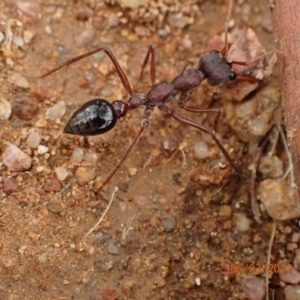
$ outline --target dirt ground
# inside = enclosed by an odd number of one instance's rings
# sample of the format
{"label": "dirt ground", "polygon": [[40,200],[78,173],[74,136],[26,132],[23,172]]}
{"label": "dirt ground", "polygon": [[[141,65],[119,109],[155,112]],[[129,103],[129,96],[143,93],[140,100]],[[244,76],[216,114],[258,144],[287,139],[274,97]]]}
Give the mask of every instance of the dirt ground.
{"label": "dirt ground", "polygon": [[[74,111],[87,101],[96,98],[127,101],[128,95],[108,58],[100,52],[42,79],[33,78],[61,64],[65,60],[101,46],[109,46],[114,53],[135,91],[141,93],[150,89],[151,83],[148,68],[141,81],[139,76],[144,57],[151,43],[157,43],[157,82],[169,81],[176,77],[188,59],[194,64],[217,43],[213,36],[224,36],[224,25],[228,8],[228,1],[136,1],[7,0],[0,2],[1,90],[0,150],[3,158],[0,163],[1,193],[0,216],[1,239],[0,276],[0,299],[182,299],[265,299],[265,284],[268,247],[274,222],[263,207],[261,225],[254,220],[250,199],[251,185],[251,167],[256,147],[271,125],[278,122],[280,107],[279,79],[275,68],[270,76],[242,102],[235,102],[228,96],[237,83],[233,83],[228,87],[213,88],[204,81],[188,103],[194,107],[217,107],[223,109],[217,135],[241,172],[236,172],[224,157],[210,135],[180,123],[159,111],[155,111],[150,125],[121,168],[101,193],[96,192],[98,186],[116,165],[139,130],[144,108],[131,111],[109,132],[103,135],[86,138],[63,134],[64,127]],[[270,274],[269,299],[297,299],[297,284],[300,280],[298,242],[300,238],[298,219],[277,222],[271,257],[272,266],[291,266],[293,273],[286,276],[274,268]],[[230,44],[243,29],[252,28],[267,51],[274,49],[268,1],[235,1],[229,24]],[[275,144],[271,163],[261,167],[256,181],[280,177],[288,159],[281,142]],[[10,144],[14,144],[31,158],[29,164],[23,171],[8,167],[5,158]],[[212,128],[214,115],[190,113],[180,109],[173,100],[172,106],[177,113]],[[119,187],[111,206],[101,224],[90,234],[86,235],[99,219],[110,201],[114,186]],[[274,176],[274,160],[280,169]],[[280,185],[283,191],[288,184],[288,179]],[[259,122],[263,128],[254,126],[254,121]]]}

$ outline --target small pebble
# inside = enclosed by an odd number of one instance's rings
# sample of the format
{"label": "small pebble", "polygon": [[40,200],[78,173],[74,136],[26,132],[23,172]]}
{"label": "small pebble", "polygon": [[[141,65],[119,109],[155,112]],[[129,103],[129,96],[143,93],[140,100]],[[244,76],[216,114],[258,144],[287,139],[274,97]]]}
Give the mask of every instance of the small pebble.
{"label": "small pebble", "polygon": [[3,32],[0,31],[0,45],[4,40],[5,38]]}
{"label": "small pebble", "polygon": [[90,153],[86,153],[84,156],[84,161],[87,163],[91,163],[89,164],[95,165],[97,163],[98,159],[98,158],[97,154],[93,152],[88,152]]}
{"label": "small pebble", "polygon": [[56,175],[58,180],[60,181],[64,181],[69,174],[69,171],[62,167],[56,167],[55,170]]}
{"label": "small pebble", "polygon": [[166,266],[161,266],[161,275],[164,279],[165,278],[169,275],[170,271],[170,269]]}
{"label": "small pebble", "polygon": [[24,41],[22,37],[23,36],[13,36],[13,43],[18,47],[23,48],[24,46]]}
{"label": "small pebble", "polygon": [[111,288],[108,288],[103,291],[102,299],[105,300],[117,300],[118,298],[118,294],[116,290]]}
{"label": "small pebble", "polygon": [[38,101],[45,101],[47,99],[56,98],[56,92],[53,91],[53,92],[41,86],[36,86],[34,91],[33,94]]}
{"label": "small pebble", "polygon": [[164,278],[160,276],[158,276],[155,281],[156,284],[158,288],[162,288],[162,287],[166,286],[166,282]]}
{"label": "small pebble", "polygon": [[114,241],[113,241],[109,243],[107,249],[108,249],[108,253],[115,255],[121,254],[120,253],[120,249]]}
{"label": "small pebble", "polygon": [[50,26],[48,25],[46,25],[45,28],[45,33],[48,33],[46,34],[51,35],[52,34],[52,30]]}
{"label": "small pebble", "polygon": [[62,208],[60,204],[56,203],[48,203],[46,206],[47,209],[51,212],[55,214],[59,214],[59,216],[62,212]]}
{"label": "small pebble", "polygon": [[36,170],[38,173],[43,171],[44,170],[44,166],[38,166],[36,169]]}
{"label": "small pebble", "polygon": [[264,175],[265,177],[275,179],[280,177],[283,173],[283,162],[276,156],[268,157],[270,156],[263,156],[260,160],[259,164],[258,171]]}
{"label": "small pebble", "polygon": [[261,300],[265,299],[266,288],[264,282],[260,279],[256,277],[252,277],[254,278],[246,278],[242,279],[241,284],[241,286],[247,296],[249,300]]}
{"label": "small pebble", "polygon": [[12,108],[10,102],[4,98],[0,98],[0,120],[8,120],[10,117],[12,112]]}
{"label": "small pebble", "polygon": [[46,254],[42,254],[38,256],[38,260],[40,263],[44,263],[47,262],[47,255]]}
{"label": "small pebble", "polygon": [[26,142],[29,147],[33,149],[36,149],[39,145],[41,141],[41,137],[38,129],[32,128],[34,129],[31,129]]}
{"label": "small pebble", "polygon": [[46,116],[52,120],[58,122],[60,122],[66,111],[66,106],[65,101],[60,101],[58,102],[46,112]]}
{"label": "small pebble", "polygon": [[173,215],[171,215],[161,220],[162,225],[165,231],[167,232],[171,232],[175,230],[177,226],[177,222],[175,216]]}
{"label": "small pebble", "polygon": [[47,153],[49,150],[49,148],[43,145],[38,145],[37,149],[37,153],[40,155]]}
{"label": "small pebble", "polygon": [[106,77],[111,71],[111,68],[109,64],[103,63],[99,65],[98,70],[100,74]]}
{"label": "small pebble", "polygon": [[147,0],[117,0],[118,4],[122,7],[128,8],[131,9],[137,9],[139,7],[146,6],[147,2]]}
{"label": "small pebble", "polygon": [[289,270],[289,272],[279,272],[279,274],[280,280],[286,283],[291,284],[296,284],[300,282],[300,272],[297,270],[292,266],[290,270],[290,268],[286,267],[286,269],[288,268]]}
{"label": "small pebble", "polygon": [[19,73],[16,72],[12,74],[10,78],[10,82],[16,86],[22,88],[26,89],[30,87],[29,83],[25,77]]}
{"label": "small pebble", "polygon": [[94,239],[96,243],[104,244],[107,240],[111,238],[111,237],[110,233],[101,231],[99,231],[95,234]]}
{"label": "small pebble", "polygon": [[174,140],[170,139],[164,139],[162,143],[162,145],[164,149],[165,150],[170,153],[174,152],[178,147],[178,143]]}
{"label": "small pebble", "polygon": [[206,142],[202,141],[197,141],[199,142],[195,142],[194,147],[194,154],[196,158],[200,159],[204,159],[208,157],[209,155],[209,148]]}
{"label": "small pebble", "polygon": [[287,251],[293,251],[294,252],[298,247],[297,243],[287,243],[286,247]]}
{"label": "small pebble", "polygon": [[28,30],[24,30],[23,37],[25,44],[29,44],[32,40],[34,36],[34,33],[33,32]]}
{"label": "small pebble", "polygon": [[115,14],[110,14],[108,18],[108,24],[110,28],[112,27],[116,27],[118,26],[120,21],[118,16]]}
{"label": "small pebble", "polygon": [[247,218],[244,214],[243,214],[238,213],[234,214],[234,217],[236,228],[238,231],[243,232],[247,231],[250,227],[251,223],[251,220]]}
{"label": "small pebble", "polygon": [[286,285],[284,289],[285,297],[284,299],[287,300],[299,300],[300,298],[300,285]]}
{"label": "small pebble", "polygon": [[140,195],[135,195],[133,198],[133,202],[137,204],[137,205],[141,207],[145,206],[148,202],[148,200],[146,196]]}
{"label": "small pebble", "polygon": [[219,210],[219,217],[222,219],[227,220],[231,218],[232,214],[232,210],[230,206],[226,205],[222,205]]}
{"label": "small pebble", "polygon": [[20,1],[15,1],[18,8],[21,11],[26,15],[33,18],[38,19],[41,14],[41,7],[38,1],[36,0],[18,0]]}
{"label": "small pebble", "polygon": [[130,177],[132,177],[137,174],[137,170],[138,172],[137,168],[134,168],[132,167],[128,169],[128,174],[129,172]]}
{"label": "small pebble", "polygon": [[30,169],[32,164],[32,159],[25,153],[16,146],[14,144],[10,144],[5,150],[2,155],[4,165],[7,166],[10,171],[22,171]]}
{"label": "small pebble", "polygon": [[266,30],[272,33],[273,31],[273,27],[271,13],[269,10],[267,13],[262,16],[261,22],[261,26]]}
{"label": "small pebble", "polygon": [[195,284],[195,281],[193,276],[187,276],[183,281],[183,287],[186,289],[190,289],[194,288]]}
{"label": "small pebble", "polygon": [[13,68],[15,64],[13,60],[11,59],[13,58],[7,57],[5,60],[6,65],[11,68]]}
{"label": "small pebble", "polygon": [[291,241],[291,242],[296,243],[298,243],[300,239],[300,233],[299,232],[295,232],[292,234]]}
{"label": "small pebble", "polygon": [[76,180],[77,178],[77,183],[82,186],[90,182],[90,181],[94,180],[95,176],[95,170],[91,168],[80,167],[76,170],[75,174]]}
{"label": "small pebble", "polygon": [[293,265],[297,270],[300,270],[300,249],[298,249],[297,251],[296,249],[296,254],[294,258]]}
{"label": "small pebble", "polygon": [[98,260],[94,262],[94,268],[98,271],[102,272],[106,272],[112,270],[113,268],[113,261],[108,260],[102,261],[104,260]]}
{"label": "small pebble", "polygon": [[84,150],[81,148],[75,148],[72,153],[72,156],[73,160],[78,161],[76,162],[81,162],[83,160],[84,154]]}
{"label": "small pebble", "polygon": [[3,180],[3,189],[6,194],[9,194],[14,192],[17,191],[18,187],[18,183],[16,179],[14,178],[8,178],[4,177]]}
{"label": "small pebble", "polygon": [[198,277],[196,277],[195,280],[196,285],[199,286],[201,285],[201,279]]}
{"label": "small pebble", "polygon": [[60,55],[64,55],[69,53],[65,46],[60,44],[58,45],[57,46],[57,51]]}
{"label": "small pebble", "polygon": [[166,29],[159,29],[158,31],[158,35],[162,38],[167,38],[169,36],[170,32],[170,30]]}
{"label": "small pebble", "polygon": [[286,185],[285,182],[279,182],[275,180],[271,179],[267,179],[259,183],[258,190],[258,194],[268,213],[271,217],[278,220],[282,220],[291,219],[298,216],[300,212],[300,208],[298,202],[298,197],[297,190]]}
{"label": "small pebble", "polygon": [[122,285],[121,288],[123,292],[127,297],[131,298],[134,293],[134,288],[136,284],[137,283],[133,280],[129,280],[125,281]]}
{"label": "small pebble", "polygon": [[149,37],[151,34],[150,30],[146,27],[142,26],[135,26],[134,29],[136,34],[141,37]]}
{"label": "small pebble", "polygon": [[38,110],[38,106],[36,102],[32,99],[30,99],[26,97],[22,97],[22,98],[15,99],[12,104],[12,110],[14,115],[18,118],[24,120],[31,120],[36,114]]}
{"label": "small pebble", "polygon": [[82,48],[89,46],[93,41],[95,37],[95,31],[91,29],[90,30],[86,30],[84,31],[80,34],[76,36],[75,37],[75,43],[77,47]]}
{"label": "small pebble", "polygon": [[259,235],[258,233],[254,235],[253,239],[253,243],[257,244],[261,242],[262,240],[261,235],[260,237],[260,233]]}
{"label": "small pebble", "polygon": [[89,278],[87,277],[83,277],[82,279],[82,283],[86,284],[87,283],[89,282]]}
{"label": "small pebble", "polygon": [[79,10],[76,16],[76,18],[77,20],[83,22],[87,22],[91,16],[92,18],[94,14],[94,13],[92,9],[90,7],[82,5]]}
{"label": "small pebble", "polygon": [[183,38],[185,39],[181,39],[183,40],[181,41],[182,45],[185,49],[189,49],[192,48],[193,45],[191,40],[187,38]]}
{"label": "small pebble", "polygon": [[168,22],[171,27],[178,28],[182,29],[191,23],[189,18],[185,16],[180,13],[176,14],[170,14],[167,19]]}
{"label": "small pebble", "polygon": [[61,189],[61,185],[59,181],[55,178],[52,179],[45,184],[44,189],[47,192],[59,192]]}

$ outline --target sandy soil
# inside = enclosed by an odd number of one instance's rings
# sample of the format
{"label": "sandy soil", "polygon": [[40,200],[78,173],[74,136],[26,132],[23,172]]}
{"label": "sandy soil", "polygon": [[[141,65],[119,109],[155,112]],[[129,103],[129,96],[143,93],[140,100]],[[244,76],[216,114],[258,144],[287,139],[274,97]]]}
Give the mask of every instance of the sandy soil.
{"label": "sandy soil", "polygon": [[[144,57],[150,44],[156,42],[158,55],[157,82],[171,81],[180,71],[187,59],[194,63],[214,45],[212,38],[216,35],[222,36],[228,7],[227,1],[191,1],[187,4],[171,1],[147,1],[137,9],[121,7],[125,3],[133,5],[134,1],[120,1],[121,6],[110,1],[65,1],[48,0],[44,2],[8,0],[0,3],[0,30],[3,34],[1,58],[1,85],[0,98],[7,100],[12,106],[12,116],[0,122],[0,149],[3,154],[11,142],[32,158],[31,166],[23,171],[10,170],[3,161],[0,165],[1,187],[0,221],[1,226],[0,299],[254,299],[264,299],[265,287],[265,273],[261,267],[267,264],[267,253],[273,222],[264,209],[261,225],[254,220],[250,200],[250,168],[257,144],[265,133],[265,129],[256,135],[241,121],[247,117],[241,113],[254,108],[255,117],[265,122],[267,131],[274,122],[280,106],[279,84],[276,71],[241,103],[231,101],[227,91],[236,87],[234,82],[230,88],[212,88],[204,81],[189,103],[195,107],[220,107],[222,114],[217,135],[241,171],[237,173],[225,159],[211,136],[177,122],[162,112],[155,111],[150,125],[122,167],[102,193],[97,193],[96,189],[116,164],[138,131],[142,120],[143,108],[132,111],[109,132],[100,136],[86,138],[62,134],[63,129],[73,112],[85,102],[94,98],[125,101],[128,97],[110,61],[100,52],[42,79],[32,78],[46,72],[68,59],[101,46],[107,46],[112,49],[135,91],[144,92],[151,88],[149,72],[139,81],[139,75]],[[298,250],[299,230],[297,220],[278,222],[272,253],[272,264],[290,264],[294,266],[292,279],[284,278],[275,270],[270,281],[270,299],[286,299],[287,287],[298,283]],[[234,4],[234,11],[229,23],[231,44],[243,29],[252,28],[266,49],[273,50],[273,41],[268,10],[268,1],[240,1]],[[214,115],[194,114],[180,110],[174,100],[172,106],[181,115],[212,128]],[[102,215],[111,197],[115,185],[120,187],[105,218],[95,231],[86,236]],[[286,165],[287,157],[279,141],[274,155]],[[276,177],[265,172],[262,166],[257,181]],[[53,121],[49,116],[49,110],[59,104]],[[200,160],[198,151],[208,148],[206,158]],[[264,109],[273,113],[260,119],[259,113]],[[14,38],[11,44],[7,41],[9,27]],[[251,298],[250,293],[255,290],[257,294]],[[28,141],[30,134],[34,141]],[[252,103],[248,108],[244,103]]]}

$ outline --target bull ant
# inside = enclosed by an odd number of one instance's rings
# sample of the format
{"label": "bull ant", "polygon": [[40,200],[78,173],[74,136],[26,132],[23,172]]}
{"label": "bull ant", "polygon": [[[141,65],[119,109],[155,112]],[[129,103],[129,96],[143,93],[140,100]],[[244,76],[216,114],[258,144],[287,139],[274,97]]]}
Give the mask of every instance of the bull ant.
{"label": "bull ant", "polygon": [[[141,105],[145,106],[141,128],[129,147],[119,162],[98,190],[100,192],[103,188],[111,179],[123,163],[141,136],[143,132],[149,125],[149,120],[153,112],[155,107],[169,115],[179,122],[193,127],[211,135],[229,163],[237,172],[238,170],[228,153],[214,132],[216,130],[221,114],[220,109],[214,108],[194,108],[186,106],[193,93],[205,79],[212,86],[220,86],[228,83],[234,80],[242,80],[254,82],[260,82],[261,80],[254,77],[236,74],[232,69],[232,64],[247,65],[245,62],[233,61],[228,61],[226,57],[228,48],[227,37],[227,25],[232,7],[232,0],[231,0],[225,28],[226,41],[226,47],[220,52],[215,50],[201,57],[196,68],[187,68],[190,62],[186,62],[179,75],[169,82],[155,84],[156,78],[156,62],[157,56],[155,44],[151,44],[146,55],[141,71],[140,78],[143,76],[143,72],[150,58],[150,72],[152,87],[145,93],[135,93],[129,83],[128,79],[110,48],[106,47],[101,47],[68,60],[59,66],[39,77],[43,78],[82,59],[101,51],[105,52],[113,64],[123,86],[130,96],[127,102],[120,100],[116,100],[111,103],[104,99],[94,99],[87,102],[78,109],[71,117],[64,129],[64,133],[85,136],[89,136],[102,134],[112,129],[116,124],[118,119],[125,117],[128,111],[135,109]],[[179,107],[189,112],[200,113],[217,113],[214,123],[214,130],[179,115],[175,113],[167,104],[180,94],[178,102]]]}

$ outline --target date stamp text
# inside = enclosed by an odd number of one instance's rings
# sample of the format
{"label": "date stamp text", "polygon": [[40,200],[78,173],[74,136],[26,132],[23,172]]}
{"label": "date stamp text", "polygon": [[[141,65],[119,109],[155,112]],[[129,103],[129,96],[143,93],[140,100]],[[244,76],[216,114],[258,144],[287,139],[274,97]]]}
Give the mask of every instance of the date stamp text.
{"label": "date stamp text", "polygon": [[291,273],[292,269],[292,265],[290,264],[285,263],[273,264],[260,264],[256,263],[254,264],[230,264],[230,272],[233,273],[239,273],[237,274],[246,273],[251,273],[253,274],[258,273],[262,273],[267,272],[271,274],[274,273],[284,274],[288,274]]}

